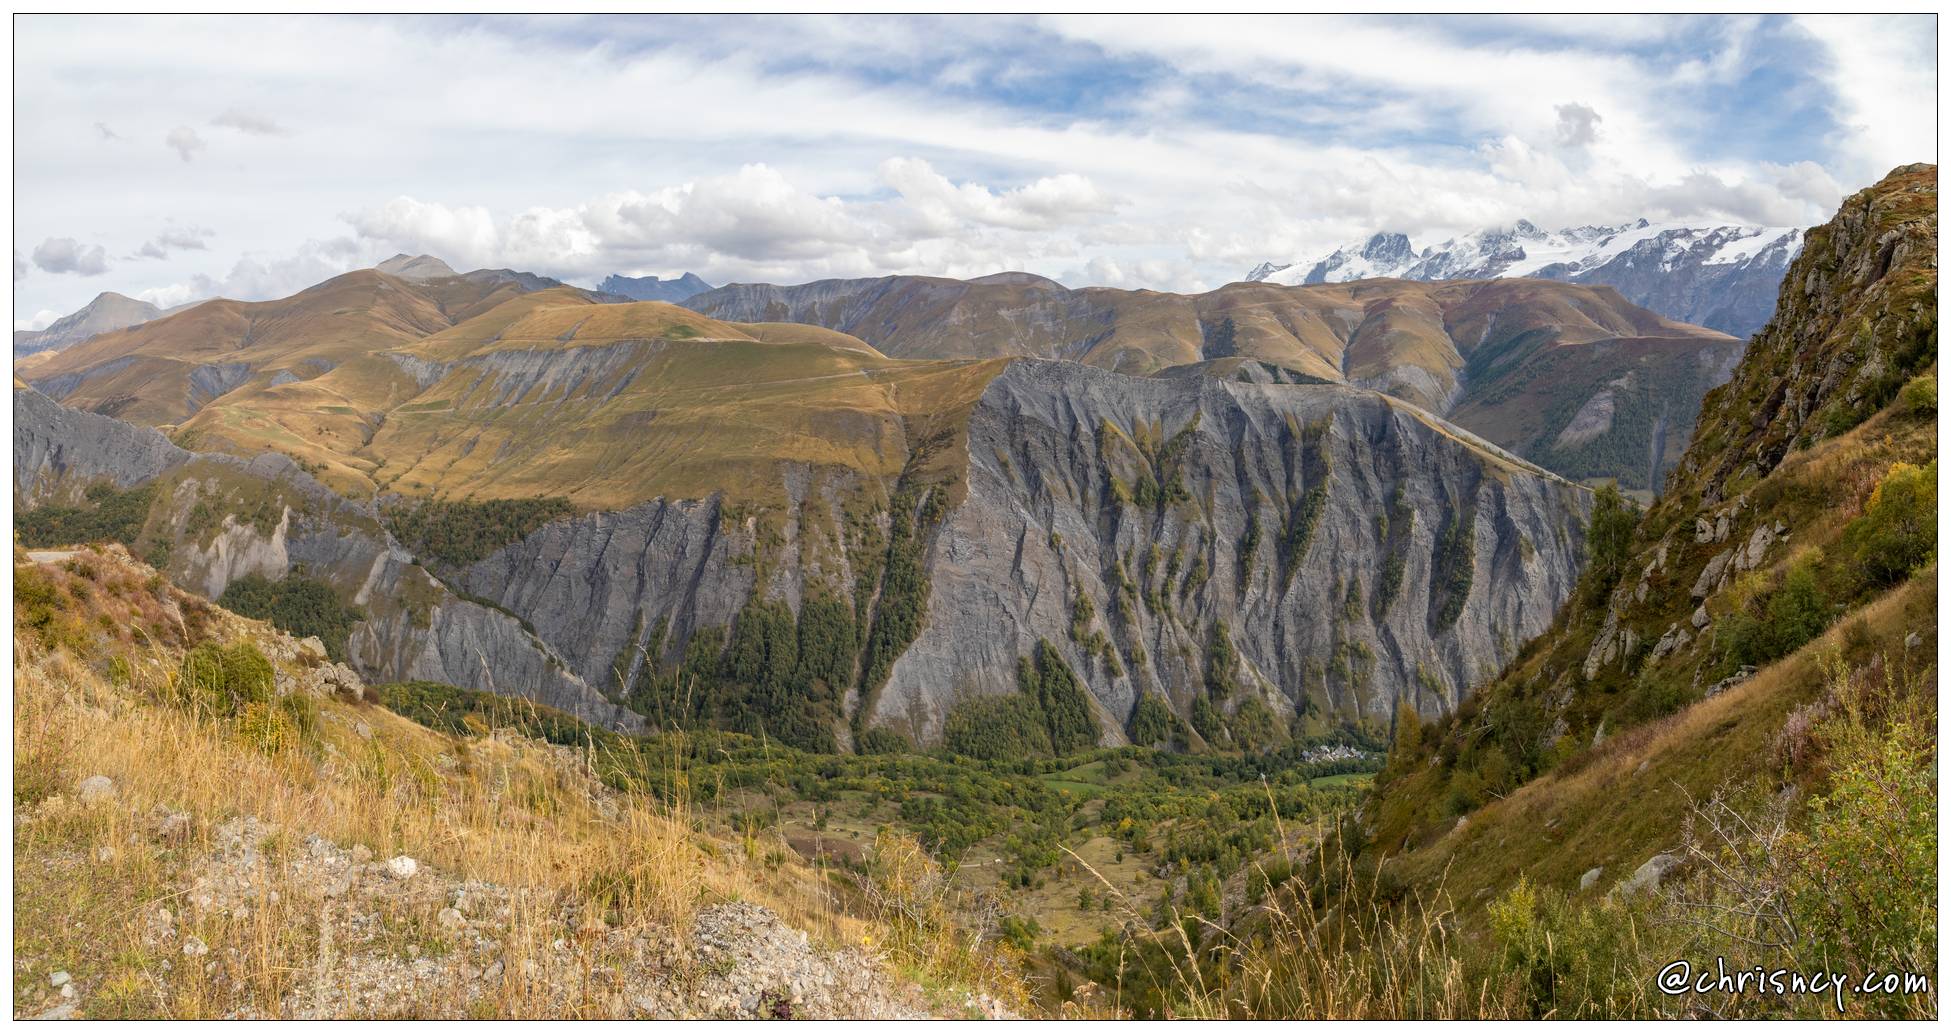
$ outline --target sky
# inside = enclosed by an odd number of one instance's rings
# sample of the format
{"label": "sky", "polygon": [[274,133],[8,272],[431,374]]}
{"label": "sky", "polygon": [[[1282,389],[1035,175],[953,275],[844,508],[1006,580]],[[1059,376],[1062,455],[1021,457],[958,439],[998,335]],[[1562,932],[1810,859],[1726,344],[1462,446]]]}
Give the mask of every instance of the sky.
{"label": "sky", "polygon": [[905,273],[966,277],[1019,268],[1077,285],[1199,292],[1238,279],[1259,262],[1309,262],[1376,231],[1407,232],[1418,247],[1524,218],[1547,228],[1631,220],[1802,226],[1827,220],[1841,199],[1900,164],[1936,159],[1935,16],[1323,17],[119,17],[19,16],[15,19],[15,329],[36,329],[109,289],[168,306],[215,295],[252,300],[282,296],[399,252],[436,254],[458,269],[516,267],[591,287],[609,273],[774,283]]}

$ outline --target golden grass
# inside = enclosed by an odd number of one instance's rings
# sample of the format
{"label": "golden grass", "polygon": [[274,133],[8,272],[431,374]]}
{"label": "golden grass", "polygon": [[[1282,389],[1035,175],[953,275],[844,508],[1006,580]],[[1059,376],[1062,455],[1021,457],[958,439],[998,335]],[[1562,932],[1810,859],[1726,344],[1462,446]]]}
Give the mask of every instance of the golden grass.
{"label": "golden grass", "polygon": [[[761,903],[821,943],[859,945],[890,940],[876,920],[848,913],[832,874],[794,860],[782,845],[726,843],[707,834],[685,805],[610,790],[579,751],[502,734],[456,740],[369,704],[321,699],[316,748],[265,753],[227,726],[160,702],[180,663],[180,647],[81,649],[91,662],[16,630],[13,706],[16,797],[16,1013],[29,1016],[51,1005],[47,973],[66,968],[85,984],[87,1016],[281,1016],[293,1009],[293,987],[330,980],[335,949],[321,938],[320,899],[289,883],[294,846],[314,834],[346,850],[363,845],[377,860],[404,854],[453,881],[483,881],[511,891],[514,911],[499,950],[508,974],[493,1002],[461,1002],[459,985],[419,987],[404,1008],[411,1015],[522,1017],[583,1014],[595,1000],[564,993],[588,974],[547,970],[571,964],[600,969],[601,959],[565,958],[549,947],[587,932],[564,917],[597,912],[611,931],[682,929],[701,906],[733,899]],[[271,862],[255,909],[225,912],[190,909],[185,890],[218,846],[217,829],[236,817],[250,817],[276,830],[264,849]],[[143,932],[160,909],[172,909],[222,964],[211,974],[174,950],[146,947]],[[437,945],[436,904],[387,910],[380,918],[398,945]],[[1021,998],[1001,970],[944,971],[919,964],[913,975],[939,987],[978,976]],[[207,627],[223,638],[270,639],[268,627],[213,609]],[[107,775],[118,789],[113,803],[82,804],[74,792],[80,779]],[[151,836],[154,815],[189,814],[193,830],[185,841]],[[81,609],[103,613],[108,592],[97,590]]]}
{"label": "golden grass", "polygon": [[[1909,631],[1935,629],[1936,571],[1934,566],[1835,624],[1827,633],[1736,686],[1664,718],[1612,736],[1568,769],[1551,772],[1472,812],[1463,828],[1418,849],[1406,850],[1391,863],[1409,884],[1428,887],[1443,879],[1466,910],[1480,908],[1486,899],[1477,892],[1510,886],[1521,874],[1538,883],[1576,893],[1579,877],[1591,867],[1603,867],[1604,875],[1592,894],[1601,892],[1679,838],[1689,802],[1709,798],[1721,784],[1767,773],[1771,745],[1789,713],[1824,693],[1823,659],[1845,649],[1867,656],[1879,650],[1901,658]],[[1914,660],[1921,665],[1935,655],[1928,644]]]}

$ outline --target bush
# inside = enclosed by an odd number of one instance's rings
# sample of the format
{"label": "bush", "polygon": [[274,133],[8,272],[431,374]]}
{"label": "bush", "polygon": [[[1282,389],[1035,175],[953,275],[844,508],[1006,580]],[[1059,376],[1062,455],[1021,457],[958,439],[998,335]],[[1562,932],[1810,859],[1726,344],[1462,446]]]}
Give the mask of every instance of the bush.
{"label": "bush", "polygon": [[1583,587],[1585,604],[1595,607],[1601,605],[1624,574],[1628,558],[1631,537],[1639,516],[1637,508],[1619,492],[1615,485],[1609,484],[1597,489],[1586,541],[1588,564]]}
{"label": "bush", "polygon": [[30,548],[110,541],[134,547],[146,520],[154,494],[154,483],[120,492],[109,485],[97,483],[86,488],[84,505],[75,507],[47,506],[15,514],[15,525],[21,544]]}
{"label": "bush", "polygon": [[527,499],[503,499],[480,502],[427,501],[396,507],[387,512],[386,518],[394,535],[419,555],[454,566],[464,566],[486,558],[506,545],[520,541],[549,522],[573,515],[575,511],[568,499],[561,497],[538,497]]}
{"label": "bush", "polygon": [[1898,583],[1934,557],[1936,528],[1936,459],[1929,464],[1923,467],[1895,462],[1871,494],[1863,515],[1850,523],[1843,532],[1843,548],[1854,559],[1861,578],[1877,589]]}
{"label": "bush", "polygon": [[270,704],[274,689],[274,671],[270,663],[254,645],[244,641],[225,647],[207,641],[197,645],[184,658],[174,685],[178,702],[220,718],[235,718],[253,705]]}
{"label": "bush", "polygon": [[1934,415],[1936,407],[1936,384],[1934,375],[1925,374],[1912,379],[1901,389],[1899,400],[1903,411],[1913,416],[1926,417]]}
{"label": "bush", "polygon": [[1147,692],[1141,695],[1135,707],[1129,728],[1131,742],[1136,746],[1172,748],[1184,746],[1187,737],[1184,723],[1157,694]]}
{"label": "bush", "polygon": [[861,736],[856,746],[856,753],[863,755],[888,755],[911,754],[915,752],[913,746],[904,735],[894,730],[883,727],[868,728]]}

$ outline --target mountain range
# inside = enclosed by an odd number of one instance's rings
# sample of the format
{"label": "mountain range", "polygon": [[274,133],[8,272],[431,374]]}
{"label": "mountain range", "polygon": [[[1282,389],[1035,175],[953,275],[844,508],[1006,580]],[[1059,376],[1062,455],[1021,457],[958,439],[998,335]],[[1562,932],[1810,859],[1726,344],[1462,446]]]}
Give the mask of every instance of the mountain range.
{"label": "mountain range", "polygon": [[[1439,348],[1418,359],[1444,319],[1473,327],[1522,322],[1527,304],[1581,329],[1538,340],[1631,354],[1640,333],[1719,342],[1575,285],[1412,286],[1413,297],[1366,299],[1369,289],[1247,287],[1218,301],[1235,319],[1231,350],[1120,331],[1131,372],[1019,355],[896,356],[846,332],[802,323],[727,319],[484,271],[459,276],[419,261],[347,274],[277,302],[217,301],[18,364],[15,498],[24,511],[134,513],[125,536],[175,581],[214,598],[251,574],[318,585],[361,615],[334,650],[375,680],[424,679],[530,697],[604,725],[713,723],[829,750],[874,732],[935,744],[954,715],[1005,689],[1046,640],[1088,701],[1090,741],[1125,742],[1143,700],[1177,715],[1199,742],[1231,742],[1269,723],[1379,721],[1401,700],[1440,709],[1547,623],[1578,569],[1585,491],[1420,407],[1336,373],[1417,360],[1439,377],[1455,365]],[[720,650],[775,649],[778,634],[823,644],[824,668],[776,672],[777,685],[724,672],[700,682],[685,673]],[[1196,325],[1199,300],[1137,293],[1144,309]],[[1044,294],[1056,285],[1010,274],[958,289]]]}
{"label": "mountain range", "polygon": [[659,301],[677,303],[712,289],[712,285],[694,274],[688,272],[674,280],[661,280],[656,276],[633,277],[612,273],[598,285],[598,292],[639,301]]}
{"label": "mountain range", "polygon": [[966,281],[910,276],[821,281],[797,286],[736,284],[694,296],[683,304],[720,319],[807,322],[854,335],[897,358],[988,358],[1018,355],[1062,359],[1143,376],[1210,361],[1222,373],[1243,360],[1258,360],[1300,377],[1370,387],[1409,401],[1568,477],[1613,479],[1630,488],[1652,491],[1686,439],[1700,395],[1726,377],[1741,353],[1739,340],[1669,320],[1630,303],[1611,288],[1514,279],[1423,284],[1392,280],[1290,286],[1239,283],[1199,295],[1093,288],[1074,290],[1031,274],[1007,273]]}
{"label": "mountain range", "polygon": [[[634,302],[503,269],[460,274],[430,256],[402,256],[271,302],[215,301],[16,363],[16,505],[137,514],[126,535],[172,579],[215,597],[248,575],[315,582],[361,615],[336,649],[369,678],[433,680],[527,696],[617,728],[704,723],[831,750],[878,731],[922,745],[1011,685],[1024,658],[1060,666],[1088,702],[1089,742],[1128,742],[1145,707],[1163,707],[1206,745],[1255,741],[1260,727],[1382,721],[1400,706],[1442,715],[1546,628],[1581,576],[1590,496],[1574,478],[1658,485],[1710,393],[1742,356],[1738,339],[1655,315],[1606,286],[1528,278],[1235,284],[1203,295],[1068,288],[1030,273],[725,286],[674,304]],[[765,672],[718,660],[787,649],[824,660]]]}
{"label": "mountain range", "polygon": [[1384,232],[1340,248],[1315,262],[1263,263],[1246,274],[1249,282],[1293,284],[1333,283],[1361,279],[1397,278],[1421,281],[1529,277],[1613,287],[1629,300],[1668,317],[1747,338],[1767,323],[1781,278],[1803,243],[1801,228],[1737,226],[1695,227],[1638,220],[1615,226],[1584,226],[1547,232],[1522,219],[1510,228],[1488,229],[1417,249],[1404,233]]}

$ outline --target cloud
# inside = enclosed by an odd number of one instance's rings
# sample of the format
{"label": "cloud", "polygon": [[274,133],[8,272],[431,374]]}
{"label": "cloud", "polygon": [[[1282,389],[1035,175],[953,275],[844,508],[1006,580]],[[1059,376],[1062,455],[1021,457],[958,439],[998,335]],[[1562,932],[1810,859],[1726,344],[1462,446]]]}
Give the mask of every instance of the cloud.
{"label": "cloud", "polygon": [[1890,16],[1838,15],[1798,17],[1797,25],[1822,45],[1828,57],[1818,71],[1831,96],[1827,104],[1838,125],[1832,141],[1845,169],[1857,179],[1877,178],[1899,164],[1936,160],[1936,16],[1924,14]]}
{"label": "cloud", "polygon": [[29,263],[21,254],[17,248],[13,253],[13,278],[16,283],[29,276]]}
{"label": "cloud", "polygon": [[1086,177],[1071,173],[1042,177],[1026,185],[999,193],[972,181],[957,186],[921,158],[901,157],[882,161],[878,174],[921,217],[923,224],[950,233],[963,222],[1021,230],[1051,230],[1113,212],[1116,205]]}
{"label": "cloud", "polygon": [[[33,264],[45,272],[59,274],[72,273],[83,276],[97,276],[108,271],[105,249],[100,245],[81,246],[74,238],[48,238],[35,248],[32,254]],[[19,268],[17,263],[16,270],[18,276]]]}
{"label": "cloud", "polygon": [[215,235],[211,230],[194,226],[184,226],[167,230],[145,242],[137,250],[133,258],[166,259],[172,252],[209,250],[206,241]]}
{"label": "cloud", "polygon": [[[23,21],[16,132],[20,243],[114,226],[98,239],[115,255],[149,254],[121,290],[275,292],[401,251],[436,253],[457,267],[512,266],[589,284],[610,271],[784,282],[899,272],[970,276],[1015,267],[1062,279],[1181,289],[1230,281],[1261,261],[1309,261],[1382,228],[1430,241],[1524,218],[1551,227],[1647,218],[1808,225],[1827,219],[1844,192],[1935,148],[1934,67],[1917,22],[1797,22],[1779,18],[962,18],[798,18],[778,25],[746,19],[148,19]],[[83,127],[111,112],[126,127],[178,127],[165,152],[103,148]],[[88,284],[39,274],[20,284],[19,309],[75,309]],[[222,231],[196,250],[153,240],[155,212]],[[303,131],[262,148],[250,128]],[[194,176],[167,176],[171,157],[198,163]],[[250,149],[250,165],[210,157]]]}
{"label": "cloud", "polygon": [[116,132],[104,122],[98,121],[94,123],[94,128],[102,140],[106,141],[122,139]]}
{"label": "cloud", "polygon": [[267,116],[233,107],[226,110],[211,120],[210,125],[234,129],[250,135],[267,136],[278,136],[287,135],[288,131]]}
{"label": "cloud", "polygon": [[176,151],[184,162],[190,162],[196,152],[204,149],[207,145],[191,127],[179,126],[169,131],[165,139],[166,146]]}
{"label": "cloud", "polygon": [[1592,107],[1578,103],[1569,103],[1556,106],[1557,120],[1557,139],[1561,146],[1574,149],[1587,147],[1596,141],[1598,134],[1598,125],[1603,119]]}
{"label": "cloud", "polygon": [[24,331],[33,332],[43,330],[64,314],[51,309],[44,309],[37,312],[31,319],[21,320],[16,320],[14,327],[15,331]]}
{"label": "cloud", "polygon": [[499,220],[484,206],[457,206],[404,196],[342,217],[368,252],[375,255],[399,252],[436,254],[459,268],[510,266],[586,282],[618,270],[696,271],[712,280],[799,279],[909,272],[980,275],[1006,268],[1071,260],[1076,242],[1051,231],[1086,228],[1115,211],[1114,201],[1084,176],[1062,173],[999,189],[975,182],[953,183],[919,158],[894,158],[880,164],[881,178],[895,195],[845,198],[808,191],[781,170],[759,163],[669,186],[607,194],[570,207],[533,207]]}
{"label": "cloud", "polygon": [[308,240],[290,254],[276,255],[248,253],[238,259],[224,276],[197,274],[182,282],[135,290],[132,296],[167,309],[196,300],[218,297],[253,300],[285,297],[370,262],[363,260],[357,242],[347,236],[322,240]]}

